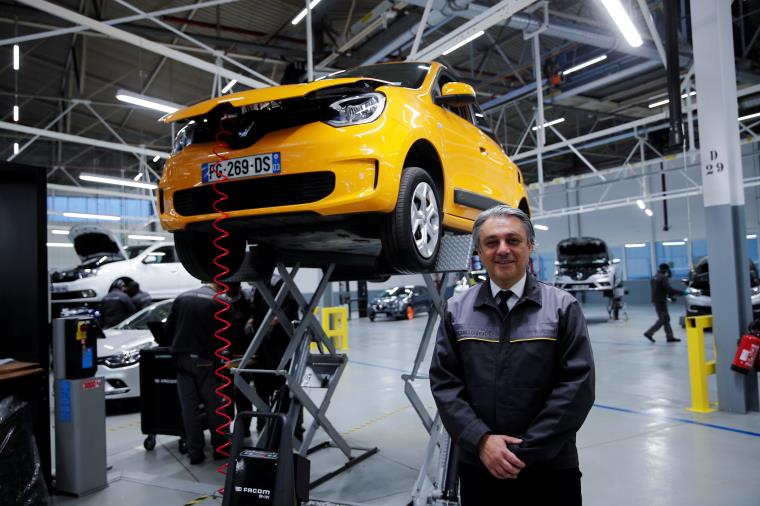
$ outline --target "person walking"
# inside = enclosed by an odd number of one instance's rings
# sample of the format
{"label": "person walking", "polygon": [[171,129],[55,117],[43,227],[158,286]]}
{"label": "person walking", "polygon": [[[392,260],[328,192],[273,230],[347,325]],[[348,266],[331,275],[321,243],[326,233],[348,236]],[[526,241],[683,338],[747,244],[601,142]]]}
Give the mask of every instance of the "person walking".
{"label": "person walking", "polygon": [[657,315],[657,320],[643,335],[653,343],[655,342],[654,335],[661,327],[664,327],[666,338],[666,342],[678,342],[682,340],[674,337],[672,328],[670,324],[670,317],[667,304],[669,296],[674,298],[682,293],[682,292],[671,287],[669,281],[671,274],[670,266],[666,263],[661,263],[658,268],[658,271],[651,282],[651,299]]}
{"label": "person walking", "polygon": [[535,243],[533,226],[525,212],[501,204],[481,213],[473,224],[473,241],[490,281],[471,287],[458,298],[449,300],[440,325],[430,368],[431,390],[444,426],[459,450],[460,497],[462,506],[481,506],[511,504],[558,504],[576,506],[582,504],[581,483],[576,436],[594,402],[594,362],[585,319],[578,302],[569,293],[540,282],[528,270],[529,259]]}

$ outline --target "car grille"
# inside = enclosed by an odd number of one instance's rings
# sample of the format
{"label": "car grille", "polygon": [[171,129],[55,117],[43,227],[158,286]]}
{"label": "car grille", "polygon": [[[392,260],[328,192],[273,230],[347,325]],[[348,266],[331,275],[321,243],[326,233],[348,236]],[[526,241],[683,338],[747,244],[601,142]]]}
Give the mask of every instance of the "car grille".
{"label": "car grille", "polygon": [[[227,182],[217,184],[217,188],[230,197],[219,205],[222,211],[232,211],[301,204],[315,202],[328,196],[335,189],[335,175],[331,172],[324,171],[300,174],[282,175]],[[210,185],[177,191],[174,195],[174,208],[179,215],[189,216],[214,213],[213,203],[220,197]]]}

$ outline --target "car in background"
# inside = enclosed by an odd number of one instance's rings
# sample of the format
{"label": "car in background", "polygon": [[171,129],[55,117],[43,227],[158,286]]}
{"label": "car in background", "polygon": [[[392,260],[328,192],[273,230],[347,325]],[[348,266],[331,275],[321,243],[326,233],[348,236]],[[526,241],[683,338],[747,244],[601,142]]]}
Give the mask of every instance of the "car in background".
{"label": "car in background", "polygon": [[393,319],[413,319],[418,312],[428,312],[432,303],[427,287],[421,286],[405,285],[407,286],[398,286],[388,289],[383,292],[370,303],[368,309],[368,318],[373,322],[378,314],[383,314]]}
{"label": "car in background", "polygon": [[105,394],[106,400],[140,398],[140,381],[139,370],[140,350],[158,346],[148,326],[149,322],[156,322],[165,323],[171,308],[173,298],[155,303],[141,310],[115,326],[104,331],[105,339],[99,339],[97,343],[98,365],[97,374],[105,378]]}
{"label": "car in background", "polygon": [[170,242],[163,242],[123,247],[110,231],[98,225],[76,225],[69,232],[69,238],[81,262],[78,266],[51,272],[51,302],[56,308],[82,306],[97,307],[115,281],[131,279],[138,282],[142,290],[147,292],[155,301],[175,297],[181,293],[199,286],[200,281],[190,275],[177,259],[174,245]]}
{"label": "car in background", "polygon": [[[368,277],[406,272],[425,272],[433,269],[443,232],[470,233],[475,218],[483,210],[501,202],[531,214],[522,172],[507,156],[477,102],[475,91],[439,62],[396,62],[369,65],[335,73],[313,82],[247,90],[214,98],[164,116],[165,123],[179,123],[178,133],[158,187],[159,218],[164,229],[173,232],[179,258],[188,270],[202,280],[216,273],[213,258],[219,253],[213,248],[216,192],[215,185],[230,197],[218,206],[229,215],[226,264],[234,272],[242,264],[247,243],[268,245],[302,267],[322,267],[330,262]],[[229,147],[218,151],[219,138]]]}
{"label": "car in background", "polygon": [[[686,317],[699,316],[712,314],[711,296],[709,278],[709,264],[708,257],[703,257],[695,263],[690,271],[687,279],[682,280],[686,285],[685,306],[686,304]],[[749,259],[749,266],[751,293],[751,299],[753,318],[760,318],[760,279],[756,265]]]}
{"label": "car in background", "polygon": [[605,297],[613,297],[614,289],[622,287],[622,273],[617,267],[619,260],[612,257],[605,242],[599,238],[589,237],[573,237],[561,241],[557,244],[556,253],[554,286],[572,293],[590,291],[601,291]]}

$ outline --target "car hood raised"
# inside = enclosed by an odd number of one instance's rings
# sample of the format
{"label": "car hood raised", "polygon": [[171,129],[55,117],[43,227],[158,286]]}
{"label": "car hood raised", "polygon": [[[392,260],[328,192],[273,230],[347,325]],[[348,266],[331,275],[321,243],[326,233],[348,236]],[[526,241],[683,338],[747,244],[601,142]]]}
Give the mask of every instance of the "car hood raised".
{"label": "car hood raised", "polygon": [[83,263],[94,256],[107,254],[120,256],[124,259],[127,258],[123,251],[120,243],[110,231],[102,226],[89,224],[81,224],[71,228],[68,235],[69,240],[73,243],[75,251]]}
{"label": "car hood raised", "polygon": [[384,84],[386,83],[380,80],[362,77],[348,78],[326,79],[309,83],[295,84],[248,90],[211,99],[163,116],[160,121],[169,123],[192,118],[206,114],[219,105],[225,103],[237,107],[305,96],[310,93],[318,90],[355,83],[362,81],[372,81]]}
{"label": "car hood raised", "polygon": [[122,330],[110,329],[104,331],[106,338],[97,340],[98,354],[99,358],[115,355],[125,350],[134,348],[149,342],[154,342],[153,336],[148,329],[142,330]]}

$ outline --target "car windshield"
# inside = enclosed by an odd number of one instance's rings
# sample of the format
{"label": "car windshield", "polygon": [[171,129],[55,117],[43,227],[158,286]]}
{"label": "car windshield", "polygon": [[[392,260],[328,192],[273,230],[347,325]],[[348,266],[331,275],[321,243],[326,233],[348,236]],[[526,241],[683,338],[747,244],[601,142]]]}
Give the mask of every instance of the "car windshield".
{"label": "car windshield", "polygon": [[382,293],[381,297],[405,297],[411,293],[412,289],[408,287],[395,287],[386,290]]}
{"label": "car windshield", "polygon": [[409,88],[419,88],[424,80],[431,66],[418,63],[394,63],[392,64],[379,64],[363,66],[335,73],[328,76],[328,78],[364,77],[377,79],[389,82],[394,85]]}
{"label": "car windshield", "polygon": [[97,255],[87,258],[79,267],[93,269],[109,263],[123,261],[124,257],[120,254],[115,254],[107,253],[105,254]]}
{"label": "car windshield", "polygon": [[146,244],[147,245],[132,245],[124,247],[128,258],[131,259],[136,257],[146,249],[150,246]]}
{"label": "car windshield", "polygon": [[121,330],[144,330],[148,329],[148,323],[153,321],[164,322],[167,318],[171,308],[171,300],[167,300],[152,305],[136,313],[119,324],[114,328]]}

